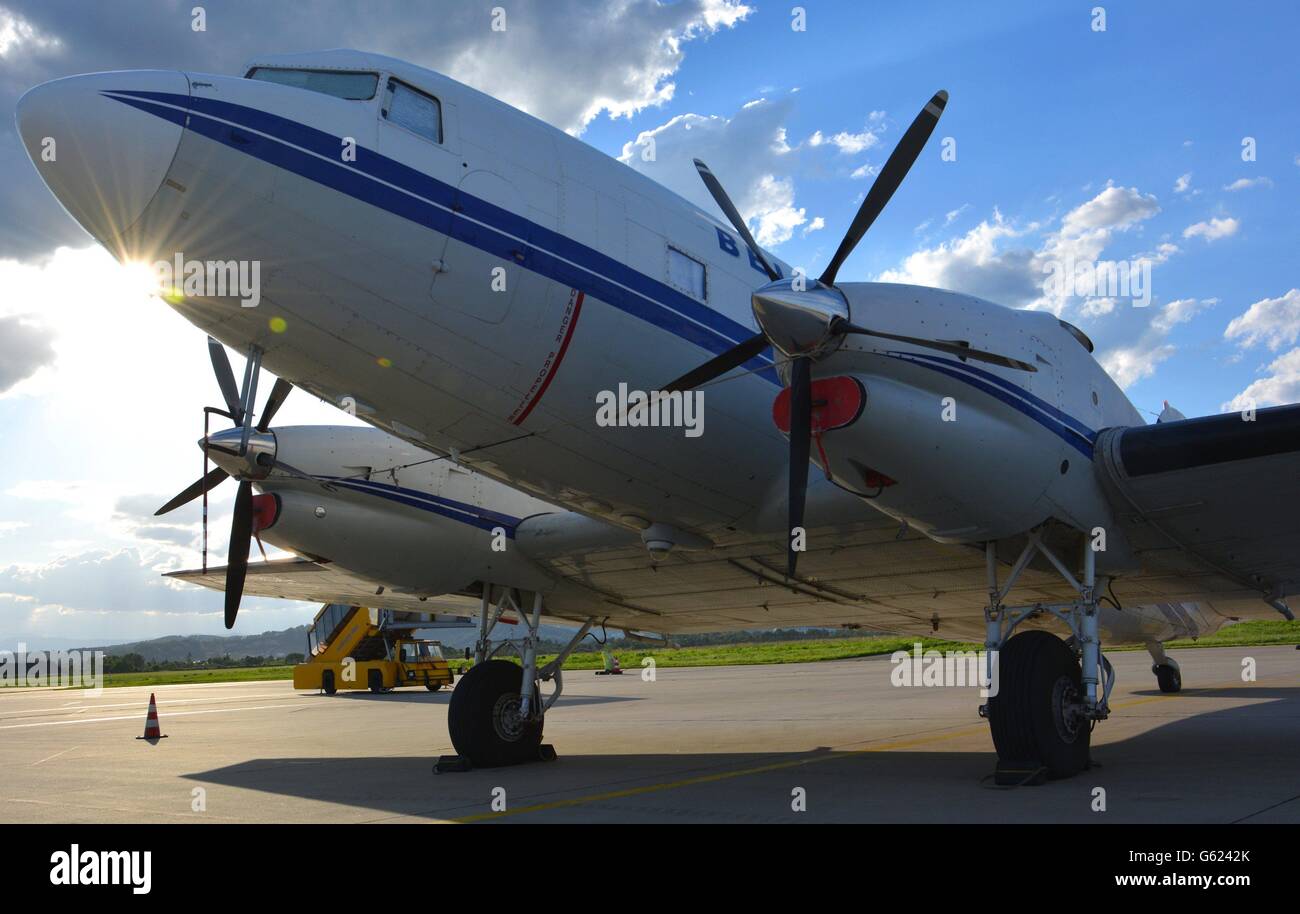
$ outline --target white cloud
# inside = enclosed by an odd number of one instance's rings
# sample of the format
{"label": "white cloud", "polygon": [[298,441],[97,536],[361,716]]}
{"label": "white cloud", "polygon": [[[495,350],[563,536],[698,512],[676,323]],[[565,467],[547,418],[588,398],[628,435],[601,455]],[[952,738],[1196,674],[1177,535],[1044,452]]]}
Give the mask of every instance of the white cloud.
{"label": "white cloud", "polygon": [[485,11],[472,19],[473,27],[461,20],[446,40],[459,47],[449,61],[445,51],[431,50],[423,53],[437,69],[577,135],[603,111],[614,117],[629,117],[647,108],[660,106],[673,98],[677,87],[671,80],[685,58],[684,45],[746,20],[753,9],[735,0],[683,0],[669,4],[646,0],[618,0],[594,6],[572,0],[552,0],[522,9],[507,4],[507,29],[489,33]]}
{"label": "white cloud", "polygon": [[970,208],[970,204],[966,203],[959,207],[946,213],[944,224],[945,227],[949,226],[966,211]]}
{"label": "white cloud", "polygon": [[53,363],[55,355],[52,345],[53,333],[28,316],[22,315],[0,315],[0,395],[4,394],[20,382],[31,376],[43,367]]}
{"label": "white cloud", "polygon": [[1231,217],[1220,218],[1216,217],[1206,221],[1198,222],[1187,227],[1182,233],[1184,238],[1202,237],[1209,243],[1235,234],[1239,228],[1240,224],[1239,220]]}
{"label": "white cloud", "polygon": [[0,6],[0,60],[16,52],[27,51],[55,51],[61,47],[61,40],[56,36],[48,34],[38,29],[29,20]]}
{"label": "white cloud", "polygon": [[1216,303],[1218,299],[1211,299],[1199,300],[1195,298],[1186,298],[1171,301],[1157,311],[1149,324],[1152,329],[1161,334],[1166,334],[1179,324],[1187,323],[1195,316]]}
{"label": "white cloud", "polygon": [[1176,351],[1174,346],[1156,341],[1113,349],[1101,355],[1099,359],[1102,366],[1121,388],[1126,388],[1142,379],[1153,375],[1159,365],[1170,357]]}
{"label": "white cloud", "polygon": [[833,135],[829,138],[829,142],[837,147],[841,153],[850,155],[859,153],[879,144],[879,138],[877,134],[869,129],[859,133],[840,132]]}
{"label": "white cloud", "polygon": [[1190,189],[1191,172],[1184,174],[1177,178],[1173,188],[1174,193],[1181,194],[1185,193]]}
{"label": "white cloud", "polygon": [[1300,402],[1300,347],[1281,355],[1267,366],[1268,376],[1254,381],[1231,400],[1222,405],[1223,411],[1240,411],[1253,406],[1262,407]]}
{"label": "white cloud", "polygon": [[[747,218],[757,241],[764,246],[777,246],[790,238],[796,229],[808,223],[805,208],[796,205],[794,180],[789,176],[799,149],[788,145],[784,125],[792,104],[789,98],[773,101],[764,99],[744,106],[730,118],[692,114],[678,115],[659,127],[643,132],[624,146],[619,159],[708,211],[718,211],[697,173],[692,160],[697,157],[706,162],[725,188],[740,212]],[[653,143],[654,159],[647,162],[643,153]]]}
{"label": "white cloud", "polygon": [[[881,273],[880,281],[906,282],[959,290],[1010,306],[1042,308],[1060,315],[1072,299],[1070,295],[1047,291],[1044,283],[1052,266],[1069,262],[1095,262],[1115,237],[1161,211],[1155,196],[1109,183],[1102,191],[1064,215],[1057,230],[1050,233],[1036,246],[1007,246],[1011,240],[1038,232],[1040,225],[1034,222],[1019,229],[995,210],[991,220],[984,220],[963,235],[909,255],[898,268]],[[1105,303],[1093,305],[1089,315],[1106,314]]]}
{"label": "white cloud", "polygon": [[1140,380],[1153,375],[1159,366],[1175,353],[1176,347],[1165,340],[1168,334],[1177,326],[1188,322],[1195,316],[1216,303],[1216,299],[1185,298],[1172,301],[1155,311],[1146,328],[1134,343],[1109,349],[1098,356],[1098,361],[1122,389],[1126,388]]}
{"label": "white cloud", "polygon": [[817,216],[805,225],[801,233],[804,238],[813,232],[824,229],[826,223],[823,217]]}
{"label": "white cloud", "polygon": [[1059,235],[1063,237],[1081,237],[1092,233],[1127,228],[1135,223],[1149,218],[1160,211],[1157,199],[1153,194],[1143,194],[1134,187],[1127,188],[1111,184],[1090,200],[1074,209],[1063,218]]}
{"label": "white cloud", "polygon": [[1229,323],[1224,333],[1225,338],[1236,342],[1243,347],[1251,347],[1263,341],[1273,351],[1279,350],[1282,346],[1294,344],[1300,336],[1300,289],[1293,288],[1280,297],[1263,299],[1254,303],[1243,313]]}
{"label": "white cloud", "polygon": [[1273,183],[1271,179],[1265,176],[1254,178],[1240,178],[1222,188],[1226,191],[1234,192],[1255,187],[1273,187]]}
{"label": "white cloud", "polygon": [[849,176],[854,179],[861,179],[873,177],[878,174],[880,170],[880,166],[876,166],[868,163],[864,163],[853,171]]}
{"label": "white cloud", "polygon": [[1000,250],[1003,240],[1016,238],[1038,228],[1035,224],[1019,230],[995,209],[991,219],[983,220],[965,234],[927,249],[919,250],[908,256],[898,268],[880,273],[878,281],[909,283],[962,291],[1005,304],[1020,305],[1035,300],[1041,293],[1042,273],[1035,274],[1033,265],[1034,253],[1026,249]]}

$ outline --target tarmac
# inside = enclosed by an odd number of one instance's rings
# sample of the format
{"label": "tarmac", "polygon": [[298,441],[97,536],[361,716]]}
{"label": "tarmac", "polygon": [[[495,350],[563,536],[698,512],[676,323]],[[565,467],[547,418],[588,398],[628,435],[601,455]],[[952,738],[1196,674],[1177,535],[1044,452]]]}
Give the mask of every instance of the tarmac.
{"label": "tarmac", "polygon": [[[434,774],[436,757],[454,752],[445,730],[449,691],[321,694],[294,691],[289,681],[105,689],[97,696],[70,690],[0,689],[0,822],[34,822],[883,822],[1300,822],[1300,652],[1288,646],[1173,651],[1182,666],[1184,690],[1172,696],[1159,692],[1145,651],[1109,654],[1118,672],[1111,717],[1093,731],[1093,767],[1077,777],[1036,786],[997,788],[991,778],[995,758],[976,687],[895,687],[889,657],[805,664],[657,669],[651,682],[637,669],[618,677],[566,672],[563,696],[548,714],[545,733],[559,759],[509,768]],[[140,740],[150,692],[156,693],[164,740]],[[1243,682],[1244,659],[1253,658],[1257,679]]]}

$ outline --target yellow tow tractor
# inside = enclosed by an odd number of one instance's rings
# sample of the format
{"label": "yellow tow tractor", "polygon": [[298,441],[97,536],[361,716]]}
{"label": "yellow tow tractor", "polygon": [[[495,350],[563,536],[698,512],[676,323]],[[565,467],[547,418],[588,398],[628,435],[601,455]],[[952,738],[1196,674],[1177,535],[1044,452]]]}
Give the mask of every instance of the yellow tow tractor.
{"label": "yellow tow tractor", "polygon": [[[293,679],[294,689],[318,689],[332,696],[340,689],[367,689],[377,694],[397,687],[422,685],[431,692],[453,684],[453,672],[442,654],[440,642],[411,637],[416,628],[449,627],[435,614],[397,612],[343,604],[325,604],[318,613],[308,634],[308,660],[294,667]],[[468,620],[455,619],[466,624]]]}

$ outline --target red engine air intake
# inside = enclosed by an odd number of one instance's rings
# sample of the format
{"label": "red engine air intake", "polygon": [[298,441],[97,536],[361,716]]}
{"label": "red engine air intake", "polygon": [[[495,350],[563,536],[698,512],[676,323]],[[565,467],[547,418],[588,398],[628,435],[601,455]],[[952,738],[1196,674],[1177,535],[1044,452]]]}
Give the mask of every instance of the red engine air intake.
{"label": "red engine air intake", "polygon": [[[814,435],[845,427],[855,422],[862,414],[866,401],[866,392],[862,382],[847,375],[813,380],[811,387],[811,427]],[[790,429],[790,388],[786,387],[776,398],[773,405],[773,420],[781,432],[788,434]]]}
{"label": "red engine air intake", "polygon": [[281,508],[280,496],[273,493],[266,493],[253,496],[252,501],[253,516],[252,531],[254,535],[273,526],[278,518]]}

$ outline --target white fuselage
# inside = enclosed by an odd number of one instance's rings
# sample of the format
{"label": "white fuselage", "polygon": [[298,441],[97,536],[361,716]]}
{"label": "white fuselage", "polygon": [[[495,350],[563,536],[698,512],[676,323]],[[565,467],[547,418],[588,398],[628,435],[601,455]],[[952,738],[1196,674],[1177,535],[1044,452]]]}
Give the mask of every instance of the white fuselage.
{"label": "white fuselage", "polygon": [[[782,381],[769,351],[746,365],[750,372],[706,389],[704,434],[688,438],[680,428],[603,427],[596,422],[596,395],[621,385],[650,392],[756,331],[748,296],[766,278],[728,228],[654,182],[540,121],[431,71],[372,54],[329,52],[264,60],[260,65],[372,72],[416,87],[441,103],[442,139],[436,143],[384,118],[381,99],[349,100],[254,79],[130,71],[61,80],[32,91],[19,110],[25,140],[58,128],[31,97],[60,91],[73,124],[105,119],[122,126],[115,142],[148,144],[119,158],[135,162],[132,183],[160,182],[140,212],[94,223],[119,229],[101,240],[125,259],[259,262],[259,306],[246,309],[232,296],[184,294],[174,305],[186,317],[233,348],[262,347],[266,368],[423,448],[468,451],[467,462],[549,501],[619,523],[660,522],[725,541],[728,529],[781,530],[787,444],[770,417]],[[1101,427],[1141,423],[1133,407],[1068,330],[1049,314],[1009,310],[965,295],[918,287],[843,283],[855,322],[896,332],[967,341],[1037,365],[1032,375],[857,336],[817,365],[816,375],[852,374],[868,391],[861,422],[825,436],[823,444],[837,483],[861,491],[858,461],[898,481],[871,503],[943,541],[968,542],[1014,535],[1054,516],[1082,530],[1109,520],[1090,466],[1091,439]],[[871,508],[823,484],[810,493],[809,527],[840,523]],[[669,263],[683,254],[704,268],[704,290],[686,288]]]}

